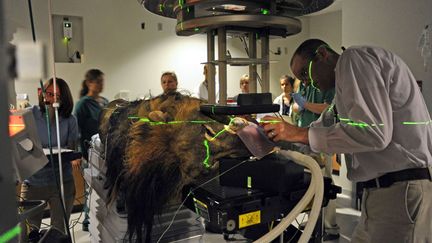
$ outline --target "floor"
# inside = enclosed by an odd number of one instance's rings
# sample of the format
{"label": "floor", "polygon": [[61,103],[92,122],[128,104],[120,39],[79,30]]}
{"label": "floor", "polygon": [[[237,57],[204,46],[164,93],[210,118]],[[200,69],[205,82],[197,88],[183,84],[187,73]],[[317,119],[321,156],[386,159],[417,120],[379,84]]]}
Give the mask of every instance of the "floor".
{"label": "floor", "polygon": [[[340,227],[341,236],[338,240],[332,241],[325,241],[331,243],[341,243],[350,242],[350,238],[355,226],[359,220],[360,212],[350,207],[350,198],[340,194],[339,193],[337,201],[337,221]],[[71,231],[74,243],[90,243],[90,237],[88,232],[82,231],[82,223],[83,215],[79,213],[71,215],[71,227],[74,229]],[[209,243],[226,242],[221,234],[205,233],[202,242]],[[299,215],[298,220],[301,221],[304,215]],[[44,219],[45,223],[49,223],[49,219]],[[235,238],[242,238],[240,236]]]}

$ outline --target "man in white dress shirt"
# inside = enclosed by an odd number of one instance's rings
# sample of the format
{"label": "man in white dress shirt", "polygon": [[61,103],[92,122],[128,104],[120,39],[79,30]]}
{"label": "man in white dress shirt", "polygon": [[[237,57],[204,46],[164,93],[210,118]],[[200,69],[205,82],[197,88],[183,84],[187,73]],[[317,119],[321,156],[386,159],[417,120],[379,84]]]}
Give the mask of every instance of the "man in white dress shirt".
{"label": "man in white dress shirt", "polygon": [[[270,138],[276,141],[282,140],[309,144],[314,151],[329,153],[352,153],[353,162],[347,162],[348,178],[357,182],[363,182],[365,188],[363,194],[361,219],[352,236],[352,242],[432,242],[432,183],[431,179],[432,163],[432,122],[425,103],[415,79],[409,68],[400,57],[381,48],[365,46],[356,46],[348,48],[340,56],[323,41],[316,39],[311,39],[302,43],[295,52],[291,60],[291,70],[298,79],[309,79],[314,85],[323,90],[336,87],[336,95],[333,103],[310,128],[299,128],[286,123],[266,124],[264,128]],[[326,117],[339,118],[329,124]]]}
{"label": "man in white dress shirt", "polygon": [[[210,68],[209,64],[205,64],[203,68],[204,81],[202,81],[198,87],[198,90],[194,93],[196,93],[197,98],[204,99],[202,100],[208,101],[208,86],[209,72],[209,68]],[[218,87],[219,89],[217,82],[215,84],[215,94],[216,102],[217,102],[219,98]]]}

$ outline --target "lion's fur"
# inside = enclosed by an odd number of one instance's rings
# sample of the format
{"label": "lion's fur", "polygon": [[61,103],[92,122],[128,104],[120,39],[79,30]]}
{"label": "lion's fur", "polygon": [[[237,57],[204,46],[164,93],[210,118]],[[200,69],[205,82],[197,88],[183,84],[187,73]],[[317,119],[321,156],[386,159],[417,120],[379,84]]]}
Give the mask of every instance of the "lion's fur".
{"label": "lion's fur", "polygon": [[[164,95],[148,100],[126,104],[118,101],[114,111],[107,110],[102,116],[100,124],[100,137],[106,141],[107,182],[106,186],[109,190],[109,196],[113,197],[120,191],[124,191],[126,199],[126,206],[128,214],[128,231],[129,241],[150,242],[154,215],[160,214],[163,207],[170,203],[178,202],[183,186],[193,181],[198,177],[210,172],[212,168],[207,168],[202,164],[207,155],[204,142],[208,128],[217,132],[224,129],[224,124],[215,120],[224,121],[228,124],[229,118],[224,116],[209,118],[198,111],[202,101],[198,99],[175,93],[168,95]],[[208,142],[210,149],[209,163],[210,167],[219,158],[228,156],[235,157],[247,156],[249,153],[236,135],[226,132]],[[206,126],[189,121],[208,121]],[[178,124],[166,124],[171,121],[186,121]],[[139,118],[152,118],[151,123]],[[163,122],[158,124],[153,122]]]}

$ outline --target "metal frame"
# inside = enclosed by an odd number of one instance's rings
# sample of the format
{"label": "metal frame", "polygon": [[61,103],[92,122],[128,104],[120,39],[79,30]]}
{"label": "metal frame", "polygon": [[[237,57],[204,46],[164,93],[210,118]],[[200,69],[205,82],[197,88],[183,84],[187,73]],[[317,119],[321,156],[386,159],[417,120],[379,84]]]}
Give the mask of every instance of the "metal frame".
{"label": "metal frame", "polygon": [[[208,90],[209,98],[208,100],[210,104],[215,104],[215,90],[214,86],[215,74],[213,71],[216,65],[218,66],[219,80],[219,104],[227,104],[227,65],[233,64],[238,65],[249,65],[250,90],[251,93],[257,93],[257,66],[261,64],[261,92],[269,92],[270,84],[269,45],[269,36],[268,32],[260,30],[248,32],[249,42],[249,58],[235,58],[235,59],[228,57],[226,53],[227,48],[226,44],[227,34],[227,27],[220,27],[216,30],[207,31],[207,62],[209,65]],[[261,58],[257,58],[257,37],[258,33],[260,35],[261,45]],[[217,34],[218,40],[218,59],[215,61],[215,43],[214,39]]]}
{"label": "metal frame", "polygon": [[266,28],[270,29],[275,33],[272,35],[284,37],[301,32],[301,21],[295,18],[285,16],[263,15],[241,14],[236,14],[234,15],[224,15],[201,17],[197,17],[189,20],[179,21],[176,26],[176,33],[180,36],[188,36],[206,32],[211,29],[229,26],[258,29],[262,29]]}

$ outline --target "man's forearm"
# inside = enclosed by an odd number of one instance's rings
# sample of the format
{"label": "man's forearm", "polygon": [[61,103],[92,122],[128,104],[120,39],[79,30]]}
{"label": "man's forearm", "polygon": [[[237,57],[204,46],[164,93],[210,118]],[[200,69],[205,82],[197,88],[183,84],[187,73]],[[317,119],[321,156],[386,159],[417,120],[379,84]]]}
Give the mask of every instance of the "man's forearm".
{"label": "man's forearm", "polygon": [[299,129],[296,135],[295,136],[295,140],[296,140],[301,143],[305,144],[309,144],[308,133],[309,128],[297,128]]}

